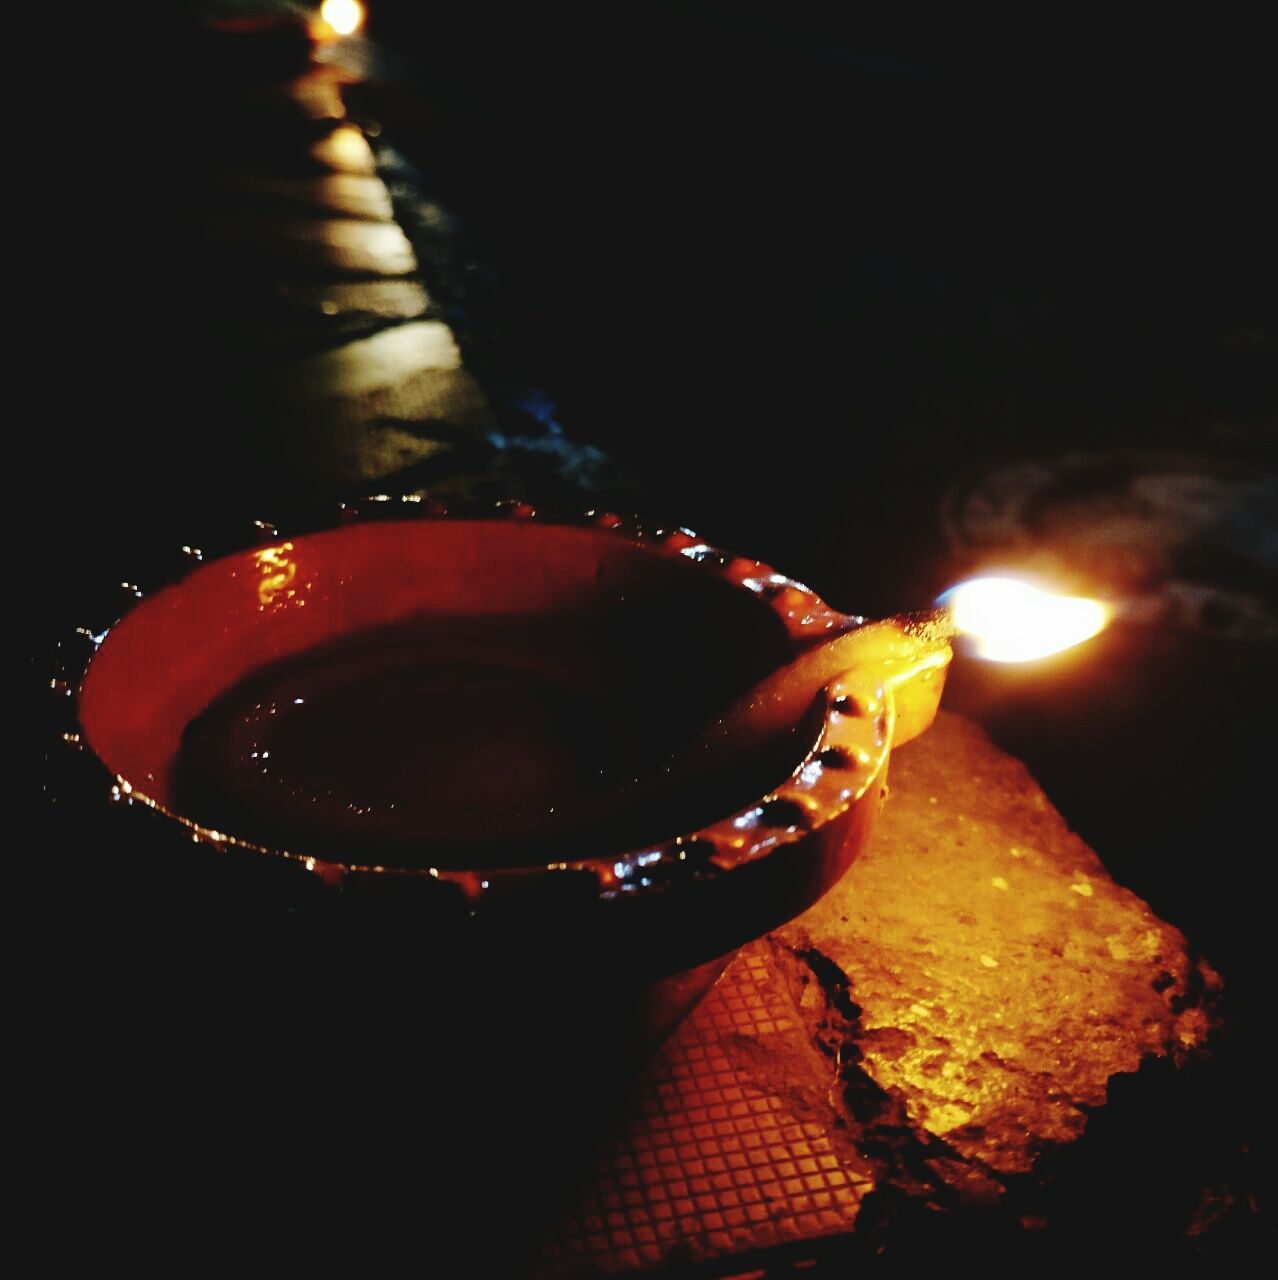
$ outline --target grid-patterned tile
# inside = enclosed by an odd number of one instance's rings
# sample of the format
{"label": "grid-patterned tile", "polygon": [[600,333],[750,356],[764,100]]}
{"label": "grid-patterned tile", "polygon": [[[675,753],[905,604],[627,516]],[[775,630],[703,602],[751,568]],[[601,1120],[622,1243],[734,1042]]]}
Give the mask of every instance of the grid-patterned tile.
{"label": "grid-patterned tile", "polygon": [[779,1055],[788,1040],[797,1049],[804,1034],[761,945],[745,949],[662,1050],[640,1083],[630,1114],[605,1145],[589,1189],[548,1237],[542,1276],[551,1277],[639,1270],[676,1258],[690,1260],[711,1258],[850,1229],[871,1179],[868,1168],[834,1147],[828,1126],[798,1115],[773,1084],[762,1079],[757,1048]]}

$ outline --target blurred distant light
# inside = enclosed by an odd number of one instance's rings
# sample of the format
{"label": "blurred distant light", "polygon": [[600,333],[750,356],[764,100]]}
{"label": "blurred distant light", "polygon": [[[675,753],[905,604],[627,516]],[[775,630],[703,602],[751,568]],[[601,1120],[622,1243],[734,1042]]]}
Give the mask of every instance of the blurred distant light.
{"label": "blurred distant light", "polygon": [[364,6],[357,0],[323,0],[320,10],[320,19],[339,36],[348,36],[353,34],[363,26],[365,18]]}

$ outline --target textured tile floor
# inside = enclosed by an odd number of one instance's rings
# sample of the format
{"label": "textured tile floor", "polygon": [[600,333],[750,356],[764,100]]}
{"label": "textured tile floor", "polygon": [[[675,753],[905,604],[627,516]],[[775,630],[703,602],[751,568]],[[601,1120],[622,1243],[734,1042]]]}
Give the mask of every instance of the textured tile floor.
{"label": "textured tile floor", "polygon": [[706,1260],[852,1229],[863,1193],[874,1183],[870,1165],[836,1149],[832,1131],[836,1114],[817,1099],[778,1088],[773,1064],[811,1053],[805,1031],[776,972],[768,945],[746,947],[716,986],[667,1043],[642,1080],[615,1134],[608,1140],[587,1189],[548,1239],[545,1276],[585,1269],[611,1273],[670,1261]]}

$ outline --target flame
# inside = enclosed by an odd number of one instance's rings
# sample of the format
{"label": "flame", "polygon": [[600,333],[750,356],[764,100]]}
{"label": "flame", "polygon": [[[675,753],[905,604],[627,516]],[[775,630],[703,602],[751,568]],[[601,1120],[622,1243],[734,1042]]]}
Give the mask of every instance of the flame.
{"label": "flame", "polygon": [[974,639],[976,655],[997,662],[1023,662],[1045,657],[1076,645],[1099,633],[1107,624],[1112,614],[1111,608],[1099,600],[1053,594],[1016,578],[982,577],[962,583],[943,594],[937,602],[949,609],[957,631]]}
{"label": "flame", "polygon": [[319,12],[320,21],[337,36],[351,36],[363,25],[365,14],[364,6],[357,0],[324,0]]}

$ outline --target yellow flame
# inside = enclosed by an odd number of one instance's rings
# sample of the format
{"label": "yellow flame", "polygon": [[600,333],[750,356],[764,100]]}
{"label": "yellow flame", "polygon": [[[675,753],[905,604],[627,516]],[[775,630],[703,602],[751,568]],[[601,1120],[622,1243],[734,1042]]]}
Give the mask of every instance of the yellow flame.
{"label": "yellow flame", "polygon": [[939,602],[948,608],[958,631],[974,640],[976,655],[995,662],[1023,662],[1045,657],[1081,643],[1103,630],[1113,613],[1109,606],[1097,600],[1053,594],[1014,578],[986,577],[963,582],[943,595]]}
{"label": "yellow flame", "polygon": [[339,36],[348,36],[354,34],[363,24],[365,16],[364,6],[357,0],[324,0],[320,10],[320,19]]}

